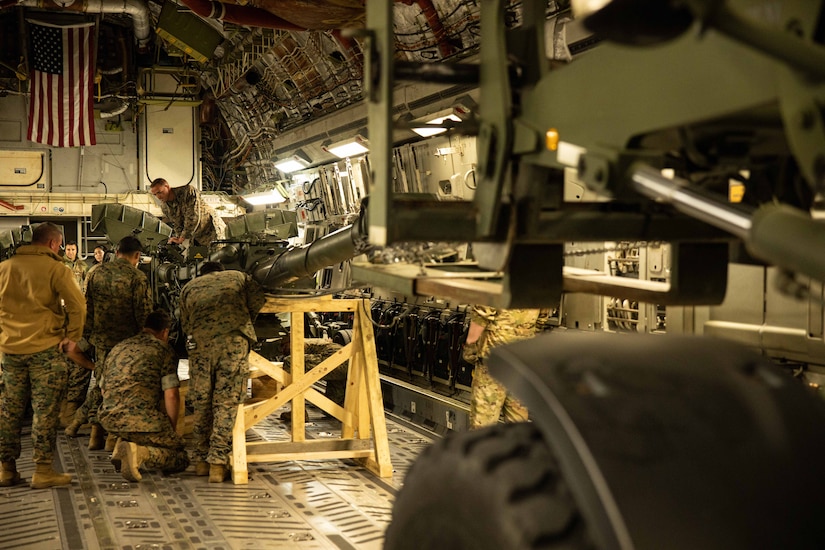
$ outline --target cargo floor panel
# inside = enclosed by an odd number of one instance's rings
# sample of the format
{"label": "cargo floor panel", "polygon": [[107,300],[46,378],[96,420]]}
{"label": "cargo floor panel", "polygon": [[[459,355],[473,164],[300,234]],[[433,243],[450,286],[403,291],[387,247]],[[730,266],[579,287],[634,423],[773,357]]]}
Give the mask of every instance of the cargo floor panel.
{"label": "cargo floor panel", "polygon": [[[88,428],[75,439],[59,434],[56,467],[73,475],[72,486],[34,491],[26,484],[0,489],[0,548],[7,549],[191,549],[195,550],[276,549],[381,549],[385,530],[390,520],[393,500],[412,461],[435,437],[387,417],[387,425],[394,472],[392,478],[378,478],[353,460],[312,460],[249,464],[249,485],[209,484],[206,477],[195,476],[193,468],[167,477],[158,472],[144,472],[141,483],[129,483],[109,463],[110,452],[88,450]],[[247,433],[248,441],[288,441],[289,424],[280,421],[277,412]],[[326,418],[316,410],[310,410],[307,439],[322,439],[340,435],[340,423]],[[28,484],[33,471],[29,428],[23,429],[23,453],[17,467]]]}

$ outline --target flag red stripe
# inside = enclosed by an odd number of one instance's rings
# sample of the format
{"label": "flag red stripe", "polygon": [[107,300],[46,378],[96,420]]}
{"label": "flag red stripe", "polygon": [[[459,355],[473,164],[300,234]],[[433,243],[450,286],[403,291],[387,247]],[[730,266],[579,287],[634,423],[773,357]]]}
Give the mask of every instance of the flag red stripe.
{"label": "flag red stripe", "polygon": [[64,146],[74,146],[76,141],[75,124],[77,95],[80,85],[77,67],[79,60],[79,55],[77,45],[78,32],[74,29],[69,29],[64,35],[65,36],[64,45],[66,53],[65,60],[65,74],[69,75],[66,80],[67,90],[63,96],[64,102],[64,110],[65,116],[60,118],[62,122],[61,134],[65,142]]}
{"label": "flag red stripe", "polygon": [[31,141],[58,147],[69,147],[95,144],[93,100],[94,36],[94,26],[62,28],[58,34],[62,40],[62,55],[50,39],[35,41],[35,46],[46,58],[41,70],[35,67],[31,78],[28,137]]}

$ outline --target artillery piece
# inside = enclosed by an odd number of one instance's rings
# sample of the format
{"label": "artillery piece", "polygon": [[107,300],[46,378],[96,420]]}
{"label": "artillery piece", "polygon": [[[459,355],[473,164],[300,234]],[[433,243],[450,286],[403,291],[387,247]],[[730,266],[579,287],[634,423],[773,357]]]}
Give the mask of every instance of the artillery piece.
{"label": "artillery piece", "polygon": [[212,243],[210,247],[190,247],[185,250],[177,245],[166,244],[172,233],[172,228],[150,213],[120,204],[99,204],[92,207],[92,230],[102,230],[113,243],[128,235],[133,235],[140,240],[150,260],[140,265],[149,277],[155,303],[168,311],[176,318],[180,291],[185,283],[197,276],[204,261],[218,261],[228,269],[244,271],[269,292],[276,293],[289,285],[293,287],[304,286],[317,270],[351,259],[368,249],[361,215],[355,222],[306,245],[292,247],[287,240],[298,235],[296,216],[294,212],[277,210],[251,213],[228,221],[226,239]]}

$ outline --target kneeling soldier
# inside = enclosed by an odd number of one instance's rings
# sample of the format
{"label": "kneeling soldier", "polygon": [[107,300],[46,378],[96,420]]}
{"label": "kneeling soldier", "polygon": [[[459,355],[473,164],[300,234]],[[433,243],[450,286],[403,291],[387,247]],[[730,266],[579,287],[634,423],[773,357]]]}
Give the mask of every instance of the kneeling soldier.
{"label": "kneeling soldier", "polygon": [[176,431],[180,399],[176,356],[168,342],[170,318],[166,311],[159,310],[148,315],[142,332],[117,344],[106,357],[100,385],[103,399],[99,412],[99,420],[104,429],[119,438],[111,461],[128,481],[141,481],[140,468],[159,469],[166,473],[180,472],[188,468],[189,462],[182,438]]}

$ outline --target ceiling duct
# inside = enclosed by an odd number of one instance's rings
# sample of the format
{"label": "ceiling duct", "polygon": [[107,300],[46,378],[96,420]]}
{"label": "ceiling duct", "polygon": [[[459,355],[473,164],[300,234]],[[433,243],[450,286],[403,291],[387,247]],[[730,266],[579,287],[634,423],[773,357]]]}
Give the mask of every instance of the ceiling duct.
{"label": "ceiling duct", "polygon": [[125,14],[131,16],[133,24],[133,31],[141,51],[146,51],[151,38],[151,27],[148,8],[144,0],[88,0],[63,4],[48,0],[11,0],[0,3],[0,9],[15,6],[28,7],[67,12],[114,14]]}
{"label": "ceiling duct", "polygon": [[157,23],[157,33],[162,38],[197,61],[204,62],[212,58],[216,48],[223,40],[222,34],[198,17],[188,12],[179,12],[176,4],[167,1],[163,6]]}
{"label": "ceiling duct", "polygon": [[240,25],[277,29],[302,31],[306,29],[290,22],[266,10],[257,7],[229,4],[208,0],[181,0],[181,2],[196,14],[202,17],[215,19]]}

